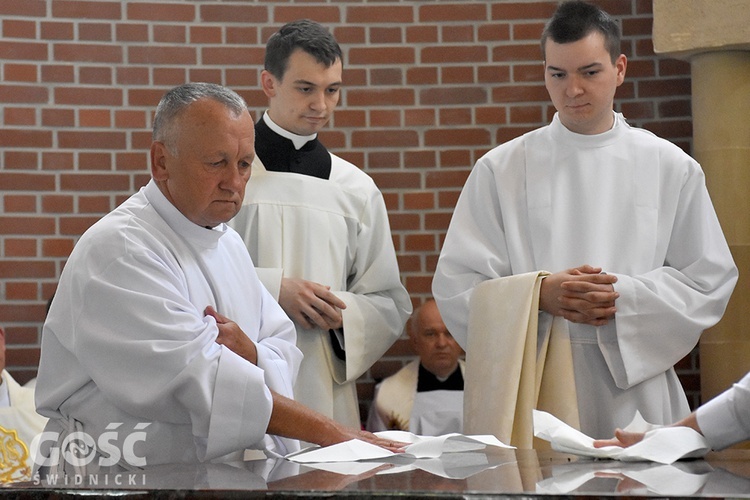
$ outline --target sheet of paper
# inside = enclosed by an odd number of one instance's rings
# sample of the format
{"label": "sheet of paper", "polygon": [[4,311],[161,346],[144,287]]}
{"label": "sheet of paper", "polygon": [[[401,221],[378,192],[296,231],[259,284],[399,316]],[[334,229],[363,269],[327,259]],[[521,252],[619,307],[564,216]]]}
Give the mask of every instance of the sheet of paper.
{"label": "sheet of paper", "polygon": [[536,437],[550,442],[554,450],[594,458],[605,458],[626,461],[650,461],[665,464],[670,464],[681,459],[703,457],[711,448],[701,434],[687,427],[660,427],[646,422],[637,412],[633,421],[625,429],[636,432],[645,432],[644,438],[641,442],[626,448],[613,446],[601,448],[594,448],[593,443],[594,439],[569,426],[555,417],[545,412],[534,410],[534,432]]}
{"label": "sheet of paper", "polygon": [[375,434],[389,440],[411,443],[405,448],[404,453],[396,453],[360,440],[352,440],[323,448],[315,447],[305,449],[286,456],[288,460],[300,463],[345,462],[388,458],[396,455],[421,459],[439,457],[445,453],[452,453],[483,450],[487,445],[513,449],[493,436],[489,435],[468,436],[460,434],[448,434],[440,436],[420,436],[404,431],[383,431]]}

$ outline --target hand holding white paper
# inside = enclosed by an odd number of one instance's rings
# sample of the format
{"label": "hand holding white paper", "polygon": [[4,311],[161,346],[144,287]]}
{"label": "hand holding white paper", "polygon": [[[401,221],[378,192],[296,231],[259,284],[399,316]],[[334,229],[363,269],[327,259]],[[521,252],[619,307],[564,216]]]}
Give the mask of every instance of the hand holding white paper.
{"label": "hand holding white paper", "polygon": [[635,432],[646,432],[642,441],[626,448],[615,446],[597,448],[593,446],[594,439],[569,426],[548,413],[534,410],[534,432],[536,437],[550,442],[554,450],[594,458],[605,458],[623,461],[651,461],[664,464],[670,464],[681,459],[702,457],[710,450],[710,446],[701,434],[688,427],[664,427],[651,424],[645,421],[638,412],[625,430]]}

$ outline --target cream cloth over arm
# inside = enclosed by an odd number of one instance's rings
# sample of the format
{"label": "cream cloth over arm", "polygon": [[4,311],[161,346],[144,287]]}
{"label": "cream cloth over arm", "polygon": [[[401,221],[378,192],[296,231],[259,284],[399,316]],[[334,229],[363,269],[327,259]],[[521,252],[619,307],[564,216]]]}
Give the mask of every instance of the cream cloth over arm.
{"label": "cream cloth over arm", "polygon": [[493,434],[502,441],[522,449],[534,448],[532,410],[536,408],[551,413],[575,428],[579,428],[578,411],[570,341],[565,322],[558,318],[553,319],[550,329],[541,336],[542,345],[538,345],[539,294],[542,280],[547,272],[532,272],[485,281],[477,286],[471,296],[469,313],[465,379],[464,412],[464,433],[469,435],[478,434]]}

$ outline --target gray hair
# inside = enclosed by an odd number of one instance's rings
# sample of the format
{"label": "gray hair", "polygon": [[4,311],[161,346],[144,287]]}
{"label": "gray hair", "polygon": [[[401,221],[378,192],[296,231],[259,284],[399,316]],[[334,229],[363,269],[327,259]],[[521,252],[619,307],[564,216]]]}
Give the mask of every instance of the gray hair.
{"label": "gray hair", "polygon": [[221,85],[209,83],[186,83],[173,88],[164,95],[157,106],[153,124],[152,137],[154,141],[161,141],[172,151],[174,137],[173,126],[175,120],[188,106],[197,101],[205,98],[214,100],[224,105],[237,117],[248,109],[244,99],[234,91]]}

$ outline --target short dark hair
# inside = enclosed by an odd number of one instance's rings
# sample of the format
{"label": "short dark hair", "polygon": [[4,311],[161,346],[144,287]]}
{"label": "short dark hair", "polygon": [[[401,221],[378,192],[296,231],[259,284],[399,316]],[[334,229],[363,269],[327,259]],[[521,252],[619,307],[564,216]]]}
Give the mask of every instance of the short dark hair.
{"label": "short dark hair", "polygon": [[575,42],[582,39],[595,30],[604,36],[605,47],[608,51],[613,65],[621,53],[620,49],[621,31],[618,22],[602,9],[580,0],[569,0],[560,4],[554,14],[546,24],[541,37],[541,47],[543,56],[546,60],[545,46],[548,39],[560,44]]}
{"label": "short dark hair", "polygon": [[264,68],[279,80],[282,80],[288,65],[288,59],[295,50],[301,49],[314,57],[316,61],[328,67],[332,66],[338,59],[343,61],[341,48],[329,30],[317,22],[307,19],[301,19],[286,24],[270,37],[266,45]]}
{"label": "short dark hair", "polygon": [[152,137],[154,141],[161,141],[173,154],[173,125],[176,117],[193,102],[206,98],[214,100],[224,105],[237,116],[247,110],[247,105],[244,99],[232,90],[221,85],[210,83],[186,83],[173,88],[164,95],[157,106],[153,123]]}

